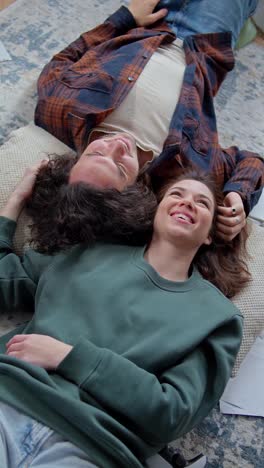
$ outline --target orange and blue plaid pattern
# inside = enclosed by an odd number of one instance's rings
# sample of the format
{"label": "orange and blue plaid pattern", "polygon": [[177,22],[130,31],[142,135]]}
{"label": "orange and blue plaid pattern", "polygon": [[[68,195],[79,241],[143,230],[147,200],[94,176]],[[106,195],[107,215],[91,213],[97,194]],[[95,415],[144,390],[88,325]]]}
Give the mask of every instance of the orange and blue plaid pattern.
{"label": "orange and blue plaid pattern", "polygon": [[[90,131],[118,106],[127,95],[149,59],[162,42],[171,42],[176,38],[164,21],[147,28],[136,26],[134,19],[126,7],[122,7],[102,24],[92,30],[87,32],[54,57],[44,68],[38,80],[38,102],[35,114],[35,122],[69,146],[80,152],[86,146]],[[168,175],[175,167],[188,161],[209,172],[213,173],[225,192],[235,191],[241,193],[247,214],[259,200],[264,182],[264,162],[260,156],[254,153],[240,150],[235,146],[224,150],[219,145],[213,99],[226,75],[234,66],[233,52],[230,46],[231,32],[190,36],[185,39],[184,46],[186,61],[186,69],[180,97],[171,121],[169,133],[160,156],[147,167],[150,174]],[[154,110],[159,103],[153,103]],[[141,166],[146,162],[140,161]]]}

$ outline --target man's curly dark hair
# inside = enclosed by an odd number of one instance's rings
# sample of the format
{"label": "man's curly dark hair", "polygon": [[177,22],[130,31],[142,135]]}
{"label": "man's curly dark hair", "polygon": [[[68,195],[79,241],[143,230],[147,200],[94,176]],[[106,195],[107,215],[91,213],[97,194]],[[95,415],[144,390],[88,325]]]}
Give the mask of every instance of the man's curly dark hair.
{"label": "man's curly dark hair", "polygon": [[156,197],[150,188],[140,180],[120,193],[114,189],[101,190],[82,182],[74,184],[68,182],[70,170],[77,161],[77,157],[71,155],[59,156],[53,155],[46,166],[42,168],[37,176],[36,183],[31,197],[27,203],[27,211],[32,220],[31,226],[31,243],[36,250],[42,253],[51,254],[69,248],[78,243],[86,243],[90,245],[96,241],[100,241],[116,243],[122,243],[128,245],[144,245],[151,238],[153,221],[157,204]]}

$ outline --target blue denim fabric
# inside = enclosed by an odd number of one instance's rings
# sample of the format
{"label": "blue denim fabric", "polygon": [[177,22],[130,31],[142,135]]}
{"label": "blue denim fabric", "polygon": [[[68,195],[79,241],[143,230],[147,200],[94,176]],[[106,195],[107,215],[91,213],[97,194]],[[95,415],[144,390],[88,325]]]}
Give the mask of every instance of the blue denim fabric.
{"label": "blue denim fabric", "polygon": [[161,0],[156,8],[166,7],[169,11],[165,19],[177,36],[182,39],[189,35],[203,33],[208,33],[232,31],[232,46],[235,46],[240,31],[245,21],[252,15],[256,8],[258,0]]}
{"label": "blue denim fabric", "polygon": [[29,467],[36,468],[49,468],[54,467],[59,468],[98,468],[88,460],[86,454],[80,449],[43,424],[20,412],[14,408],[0,401],[0,468],[22,468]]}

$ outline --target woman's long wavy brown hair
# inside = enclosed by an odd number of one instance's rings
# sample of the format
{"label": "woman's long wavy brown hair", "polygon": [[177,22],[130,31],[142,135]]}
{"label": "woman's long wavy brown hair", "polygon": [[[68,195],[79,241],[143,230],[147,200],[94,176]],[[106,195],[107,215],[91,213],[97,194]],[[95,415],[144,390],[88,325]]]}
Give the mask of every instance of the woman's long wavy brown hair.
{"label": "woman's long wavy brown hair", "polygon": [[[130,245],[144,245],[150,241],[153,230],[153,222],[157,205],[171,184],[178,180],[189,179],[197,180],[205,184],[211,191],[215,199],[216,205],[222,205],[224,196],[212,177],[191,168],[182,170],[163,185],[153,186],[158,198],[142,180],[120,193],[115,190],[100,190],[84,183],[68,184],[70,170],[77,161],[77,156],[54,156],[50,159],[48,164],[41,169],[38,175],[33,193],[27,204],[28,213],[32,219],[31,230],[31,242],[33,247],[41,253],[52,254],[69,248],[78,243],[85,243],[89,246],[96,241],[112,242]],[[247,255],[246,246],[248,231],[246,226],[231,242],[225,242],[218,238],[216,230],[216,211],[211,232],[212,244],[200,247],[194,259],[193,263],[204,278],[211,282],[230,298],[243,289],[250,279],[250,275],[246,262]]]}
{"label": "woman's long wavy brown hair", "polygon": [[100,241],[132,245],[143,245],[151,237],[153,221],[157,205],[157,200],[152,190],[142,180],[121,192],[114,189],[101,190],[84,183],[69,184],[68,180],[70,171],[78,158],[71,155],[59,156],[53,155],[46,166],[39,171],[31,198],[27,202],[27,212],[31,218],[31,244],[34,249],[42,253],[51,254],[67,249],[79,243],[85,243],[90,246],[96,241]]}
{"label": "woman's long wavy brown hair", "polygon": [[[216,227],[216,221],[217,211],[215,210],[211,231],[212,242],[209,246],[205,245],[201,246],[194,258],[193,263],[204,278],[212,283],[223,292],[224,295],[231,298],[243,289],[247,284],[251,277],[246,261],[248,257],[246,246],[246,242],[249,235],[247,224],[238,235],[231,242],[225,242],[218,237]],[[222,191],[215,181],[213,177],[195,169],[191,168],[179,171],[179,174],[166,181],[166,184],[156,187],[158,202],[162,199],[169,187],[177,181],[189,179],[198,181],[206,185],[212,193],[214,197],[216,206],[223,205],[224,196]]]}

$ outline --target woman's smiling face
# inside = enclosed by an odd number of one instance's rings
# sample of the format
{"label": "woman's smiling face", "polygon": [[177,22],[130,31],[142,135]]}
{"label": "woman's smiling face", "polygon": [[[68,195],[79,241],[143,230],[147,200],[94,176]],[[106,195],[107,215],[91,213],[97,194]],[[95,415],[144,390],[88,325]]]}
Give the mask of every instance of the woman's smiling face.
{"label": "woman's smiling face", "polygon": [[210,234],[216,206],[213,194],[207,186],[201,182],[190,179],[183,179],[172,184],[165,193],[158,207],[154,222],[154,233],[160,237],[174,242],[181,243],[186,242],[186,245],[200,248],[201,244],[211,244],[211,239]]}

